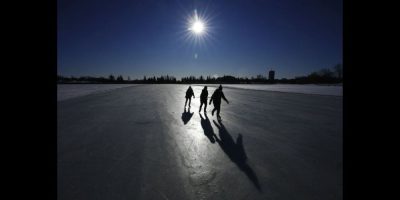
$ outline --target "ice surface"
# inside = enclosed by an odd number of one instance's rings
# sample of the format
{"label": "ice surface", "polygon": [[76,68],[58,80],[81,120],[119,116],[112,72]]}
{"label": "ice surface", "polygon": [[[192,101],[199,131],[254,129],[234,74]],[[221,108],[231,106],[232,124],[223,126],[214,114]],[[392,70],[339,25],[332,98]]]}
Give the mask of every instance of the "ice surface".
{"label": "ice surface", "polygon": [[[271,85],[253,84],[223,84],[224,87],[231,88],[245,89],[256,90],[273,91],[282,92],[297,93],[310,94],[327,95],[338,96],[342,96],[343,92],[343,88],[342,86],[332,85],[323,85],[307,84],[303,85],[291,84],[275,84]],[[210,86],[219,86],[214,84],[210,84]],[[204,84],[207,85],[209,84]]]}
{"label": "ice surface", "polygon": [[[287,84],[275,84],[271,85],[251,84],[223,84],[224,87],[229,88],[245,89],[254,90],[272,91],[283,92],[295,93],[314,94],[323,95],[342,96],[343,87],[341,86],[316,85],[310,84],[303,85]],[[59,84],[57,87],[57,100],[60,101],[82,96],[94,93],[104,92],[119,88],[133,86],[138,84]],[[218,86],[218,84],[203,84],[205,85],[214,86]]]}
{"label": "ice surface", "polygon": [[114,89],[132,86],[134,86],[137,84],[58,84],[57,87],[57,101],[60,101],[78,97],[94,93],[109,91]]}
{"label": "ice surface", "polygon": [[[223,89],[229,104],[222,102],[221,109],[222,122],[217,120],[216,114],[212,115],[213,104],[207,106],[207,113],[199,112],[201,86],[192,86],[196,97],[191,102],[191,109],[184,109],[185,95],[188,85],[170,84],[160,85],[144,84],[138,86],[115,90],[99,95],[89,95],[84,98],[76,98],[70,101],[58,101],[57,106],[57,199],[87,200],[140,199],[247,199],[256,200],[260,199],[289,200],[342,199],[343,191],[343,155],[342,146],[343,126],[342,97],[326,95],[306,95],[282,92],[266,92],[243,89]],[[209,97],[215,88],[209,87]]]}

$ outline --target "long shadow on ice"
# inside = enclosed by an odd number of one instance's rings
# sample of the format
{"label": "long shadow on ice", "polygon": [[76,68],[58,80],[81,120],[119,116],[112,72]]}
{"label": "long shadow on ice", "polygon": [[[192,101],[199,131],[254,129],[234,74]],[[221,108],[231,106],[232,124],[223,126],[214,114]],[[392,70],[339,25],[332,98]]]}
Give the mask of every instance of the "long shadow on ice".
{"label": "long shadow on ice", "polygon": [[205,136],[207,136],[211,143],[215,143],[215,139],[214,138],[215,134],[212,127],[209,119],[208,118],[206,112],[205,115],[204,113],[205,117],[204,119],[202,115],[201,114],[200,112],[199,114],[201,118],[201,125],[203,129]]}
{"label": "long shadow on ice", "polygon": [[247,163],[247,158],[243,145],[243,138],[241,134],[240,133],[237,139],[236,140],[236,144],[234,141],[232,137],[226,129],[224,125],[223,125],[221,121],[218,121],[218,125],[213,119],[214,124],[218,127],[219,131],[219,137],[220,138],[216,137],[215,138],[217,142],[220,146],[222,150],[226,153],[231,160],[232,161],[238,166],[240,170],[244,172],[247,176],[253,183],[258,190],[261,191],[261,188],[257,177],[255,173]]}
{"label": "long shadow on ice", "polygon": [[183,123],[184,121],[185,126],[191,118],[193,116],[194,112],[190,113],[190,109],[189,107],[187,112],[185,107],[183,114],[182,112],[182,118],[181,116]]}

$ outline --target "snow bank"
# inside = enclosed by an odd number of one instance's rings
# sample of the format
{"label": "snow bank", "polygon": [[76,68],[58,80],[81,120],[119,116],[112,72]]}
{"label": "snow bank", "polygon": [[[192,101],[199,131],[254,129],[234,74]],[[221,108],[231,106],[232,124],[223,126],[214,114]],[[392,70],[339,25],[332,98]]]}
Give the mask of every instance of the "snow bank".
{"label": "snow bank", "polygon": [[[269,85],[253,84],[223,84],[223,87],[230,88],[246,89],[255,90],[273,91],[284,92],[294,93],[313,94],[323,95],[342,96],[343,92],[343,88],[342,86],[326,85],[321,85],[307,84],[303,85],[291,84],[273,84]],[[210,84],[210,86],[219,86],[214,84]]]}
{"label": "snow bank", "polygon": [[[343,87],[341,86],[316,85],[310,84],[303,85],[287,84],[274,84],[270,85],[252,84],[223,84],[224,87],[229,88],[247,89],[252,90],[273,91],[294,93],[313,94],[323,95],[342,96],[343,92]],[[109,91],[114,89],[133,86],[138,84],[58,84],[57,87],[57,100],[60,101],[78,97],[94,93],[103,92]],[[216,87],[219,84],[203,84],[212,87],[212,86]]]}
{"label": "snow bank", "polygon": [[60,101],[78,97],[83,96],[94,93],[104,92],[119,88],[134,86],[137,84],[58,84],[57,87],[57,101]]}

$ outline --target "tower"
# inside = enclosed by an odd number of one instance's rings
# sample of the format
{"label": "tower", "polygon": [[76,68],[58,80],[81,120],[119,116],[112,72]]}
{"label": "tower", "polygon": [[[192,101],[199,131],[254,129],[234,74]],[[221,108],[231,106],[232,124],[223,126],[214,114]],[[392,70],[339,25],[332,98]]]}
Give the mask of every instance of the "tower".
{"label": "tower", "polygon": [[271,70],[270,69],[269,74],[268,78],[269,76],[269,81],[272,82],[274,81],[275,71]]}

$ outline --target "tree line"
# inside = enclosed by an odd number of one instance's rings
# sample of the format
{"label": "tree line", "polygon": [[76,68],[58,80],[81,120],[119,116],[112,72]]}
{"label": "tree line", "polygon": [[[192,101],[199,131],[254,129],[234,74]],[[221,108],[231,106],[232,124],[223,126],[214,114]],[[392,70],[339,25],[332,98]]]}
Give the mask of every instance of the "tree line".
{"label": "tree line", "polygon": [[342,83],[343,81],[343,68],[341,64],[336,65],[330,69],[331,68],[325,68],[315,72],[313,72],[307,76],[304,76],[296,77],[293,79],[281,79],[280,82],[283,83],[304,84],[329,84]]}
{"label": "tree line", "polygon": [[122,75],[117,76],[111,75],[107,77],[93,77],[89,76],[73,77],[66,77],[59,75],[57,77],[57,83],[93,83],[136,84],[166,84],[171,83],[196,84],[200,83],[209,84],[272,84],[276,83],[295,84],[333,84],[342,83],[343,79],[343,70],[341,64],[337,64],[332,68],[326,68],[313,72],[306,76],[301,76],[290,79],[283,78],[279,79],[269,80],[266,76],[260,75],[253,77],[236,77],[229,75],[225,75],[221,77],[201,76],[197,77],[193,76],[182,77],[181,80],[177,80],[174,76],[166,75],[156,77],[156,76],[147,77],[145,76],[141,79],[137,79],[131,80],[130,77],[124,79]]}
{"label": "tree line", "polygon": [[148,77],[144,76],[143,79],[137,79],[131,80],[129,76],[127,79],[124,79],[122,75],[120,75],[116,77],[114,75],[110,75],[107,77],[95,77],[89,76],[73,77],[75,76],[67,77],[59,75],[57,77],[57,83],[96,83],[100,84],[104,83],[123,84],[135,84],[156,83],[178,83],[177,79],[174,77],[169,75],[156,77],[155,76],[151,77]]}

